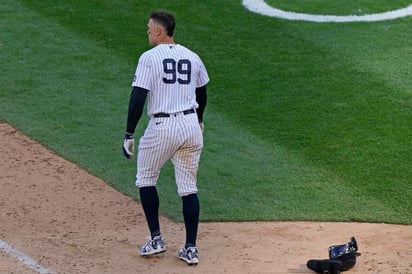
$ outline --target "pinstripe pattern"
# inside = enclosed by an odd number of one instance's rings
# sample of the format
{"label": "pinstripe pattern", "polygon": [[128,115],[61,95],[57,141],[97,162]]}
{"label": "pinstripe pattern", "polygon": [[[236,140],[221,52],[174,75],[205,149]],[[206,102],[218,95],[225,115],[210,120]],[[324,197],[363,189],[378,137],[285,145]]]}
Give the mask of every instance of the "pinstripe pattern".
{"label": "pinstripe pattern", "polygon": [[[148,95],[148,105],[147,109],[150,116],[156,113],[177,113],[189,109],[198,107],[195,95],[195,88],[206,85],[209,80],[207,72],[203,63],[198,55],[181,45],[161,44],[142,54],[139,60],[132,86],[142,87],[150,91]],[[164,72],[163,60],[171,59],[177,62],[184,59],[190,61],[191,65],[191,80],[189,84],[178,84],[180,83],[170,84],[164,83],[163,78],[169,79],[172,75]],[[186,79],[186,74],[176,76]]]}
{"label": "pinstripe pattern", "polygon": [[203,137],[198,122],[196,113],[186,115],[180,113],[175,116],[164,118],[155,118],[151,119],[145,132],[139,143],[137,164],[138,168],[136,184],[138,187],[155,186],[161,169],[167,160],[171,159],[175,169],[175,175],[178,194],[182,196],[197,192],[196,181],[199,160],[203,146]]}
{"label": "pinstripe pattern", "polygon": [[[180,45],[170,44],[161,44],[142,54],[139,60],[132,86],[142,87],[149,90],[147,110],[151,118],[144,134],[140,140],[138,148],[136,184],[138,187],[155,186],[163,165],[170,159],[174,165],[177,191],[180,196],[184,196],[197,192],[196,180],[199,161],[203,145],[203,136],[199,124],[196,113],[185,115],[181,111],[197,108],[195,88],[207,85],[209,78],[205,66],[197,54]],[[165,113],[172,114],[170,118],[156,118],[152,116],[157,113]]]}

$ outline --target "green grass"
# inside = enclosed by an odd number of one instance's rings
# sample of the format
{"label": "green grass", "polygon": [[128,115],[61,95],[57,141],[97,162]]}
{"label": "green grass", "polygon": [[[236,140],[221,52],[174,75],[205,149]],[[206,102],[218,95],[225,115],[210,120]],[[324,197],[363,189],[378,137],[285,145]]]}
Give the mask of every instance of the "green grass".
{"label": "green grass", "polygon": [[275,8],[293,12],[316,14],[350,15],[361,15],[384,12],[404,8],[412,4],[409,0],[380,1],[372,0],[353,0],[337,1],[315,0],[302,0],[298,1],[278,0],[266,0],[265,2],[269,5]]}
{"label": "green grass", "polygon": [[[0,77],[0,117],[66,158],[78,164],[119,190],[137,199],[137,191],[134,186],[135,163],[124,159],[120,148],[124,131],[130,86],[137,59],[141,52],[149,48],[145,32],[148,14],[152,9],[160,7],[174,12],[178,20],[175,39],[198,52],[207,66],[211,79],[209,87],[209,102],[206,113],[205,147],[199,172],[199,186],[203,221],[268,220],[311,220],[383,222],[411,224],[412,132],[411,56],[408,33],[411,18],[372,23],[322,24],[285,21],[253,14],[242,7],[239,1],[204,1],[192,4],[182,1],[164,4],[160,1],[64,1],[57,4],[52,1],[7,0],[0,4],[2,13],[0,39],[1,60],[4,69]],[[181,221],[181,206],[174,183],[172,166],[168,164],[162,172],[159,184],[162,213]],[[292,8],[307,9],[310,2],[284,1]],[[399,1],[384,5],[388,10],[406,6],[404,2]],[[142,135],[147,117],[139,124],[137,133]],[[361,1],[362,8],[372,7],[368,1]],[[336,10],[332,3],[325,1],[327,9]]]}

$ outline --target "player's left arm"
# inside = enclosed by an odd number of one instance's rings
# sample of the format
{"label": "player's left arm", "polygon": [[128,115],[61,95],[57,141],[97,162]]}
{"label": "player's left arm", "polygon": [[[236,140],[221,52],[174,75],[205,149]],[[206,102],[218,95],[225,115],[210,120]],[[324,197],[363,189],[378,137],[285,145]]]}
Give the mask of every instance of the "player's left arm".
{"label": "player's left arm", "polygon": [[203,123],[203,115],[207,102],[207,94],[206,85],[204,85],[204,86],[196,88],[196,100],[198,104],[198,108],[196,110],[199,122],[199,123]]}

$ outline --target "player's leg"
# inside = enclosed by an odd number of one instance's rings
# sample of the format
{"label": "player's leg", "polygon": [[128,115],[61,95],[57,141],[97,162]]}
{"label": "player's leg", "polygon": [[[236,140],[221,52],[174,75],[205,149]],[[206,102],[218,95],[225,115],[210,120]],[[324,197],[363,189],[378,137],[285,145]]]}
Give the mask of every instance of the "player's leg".
{"label": "player's leg", "polygon": [[159,200],[157,190],[155,186],[149,187],[143,187],[139,188],[140,199],[146,218],[149,228],[152,240],[153,239],[161,234],[160,232],[160,228],[158,212],[159,208]]}
{"label": "player's leg", "polygon": [[179,121],[180,126],[178,131],[179,141],[180,139],[179,147],[172,156],[171,160],[174,166],[178,194],[182,197],[190,194],[197,193],[197,173],[201,154],[203,147],[203,136],[197,118],[196,114],[192,114],[188,115],[182,116],[182,120]]}
{"label": "player's leg", "polygon": [[196,247],[196,242],[200,210],[200,206],[197,193],[191,194],[182,197],[182,203],[184,220],[186,232],[185,248],[192,247]]}
{"label": "player's leg", "polygon": [[180,136],[185,140],[171,158],[174,168],[178,195],[182,197],[191,194],[197,193],[197,174],[199,163],[200,158],[203,147],[203,138],[200,127],[196,122],[196,124],[187,126],[185,128],[181,128]]}
{"label": "player's leg", "polygon": [[180,248],[178,252],[178,257],[183,260],[190,265],[197,264],[199,260],[198,251],[196,243],[197,235],[199,220],[199,216],[200,208],[197,193],[193,193],[182,197],[183,209],[183,213],[186,232],[186,238],[185,245]]}
{"label": "player's leg", "polygon": [[197,192],[197,172],[201,153],[203,146],[203,138],[196,118],[181,129],[181,135],[187,140],[172,157],[172,162],[175,169],[175,174],[178,193],[182,198],[183,214],[186,231],[186,235],[185,246],[179,250],[179,258],[185,261],[189,264],[198,264],[198,251],[196,245],[200,208]]}
{"label": "player's leg", "polygon": [[171,140],[170,138],[166,138],[168,127],[168,122],[167,120],[156,126],[156,123],[151,121],[143,137],[140,139],[138,151],[137,168],[136,184],[139,188],[140,199],[151,235],[148,239],[145,245],[142,246],[139,253],[144,256],[156,254],[165,251],[166,247],[161,234],[158,211],[159,209],[159,200],[156,186],[158,177],[163,166],[173,153],[175,149],[175,145],[172,143],[164,140]]}
{"label": "player's leg", "polygon": [[166,246],[160,231],[160,226],[158,213],[159,205],[159,200],[156,188],[154,185],[149,187],[143,187],[139,188],[140,198],[141,202],[146,218],[147,223],[149,227],[150,233],[151,235],[147,238],[147,242],[140,248],[140,255],[145,256],[153,255],[159,253],[166,251]]}
{"label": "player's leg", "polygon": [[[200,209],[197,191],[197,174],[200,151],[188,151],[186,148],[178,151],[172,159],[173,164],[174,164],[178,195],[182,197],[182,208],[186,231],[186,236],[185,247],[196,246],[197,229]],[[189,161],[188,159],[193,159]]]}

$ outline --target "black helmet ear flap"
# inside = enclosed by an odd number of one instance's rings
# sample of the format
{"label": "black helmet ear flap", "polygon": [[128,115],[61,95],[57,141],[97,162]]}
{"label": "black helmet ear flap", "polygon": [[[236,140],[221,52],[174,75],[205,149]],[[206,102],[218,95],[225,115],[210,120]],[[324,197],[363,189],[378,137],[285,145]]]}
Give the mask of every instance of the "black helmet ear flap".
{"label": "black helmet ear flap", "polygon": [[340,245],[334,245],[329,247],[329,259],[325,259],[321,260],[317,259],[312,259],[307,262],[307,267],[317,273],[340,274],[341,271],[345,271],[350,269],[354,267],[356,263],[356,257],[362,255],[356,251],[358,251],[358,245],[355,237],[351,237],[350,241],[348,243]]}
{"label": "black helmet ear flap", "polygon": [[356,262],[356,257],[361,255],[361,253],[358,253],[358,245],[356,240],[353,236],[350,241],[346,244],[340,245],[336,245],[329,247],[329,259],[332,260],[339,260],[343,263],[340,269],[341,271],[345,271],[355,266]]}
{"label": "black helmet ear flap", "polygon": [[338,258],[342,256],[350,254],[354,254],[359,257],[360,253],[357,253],[358,249],[358,245],[356,240],[355,237],[351,237],[351,239],[348,243],[340,245],[334,245],[329,247],[329,258],[332,259]]}

